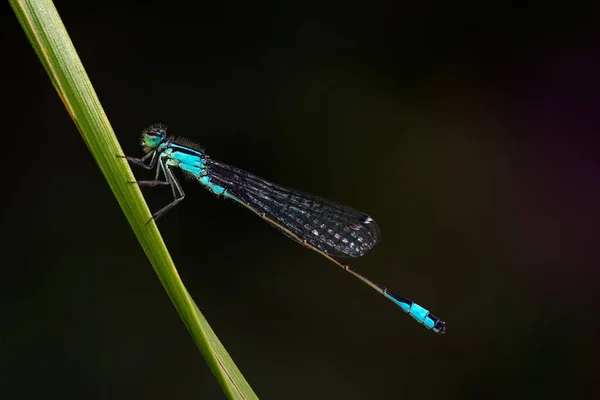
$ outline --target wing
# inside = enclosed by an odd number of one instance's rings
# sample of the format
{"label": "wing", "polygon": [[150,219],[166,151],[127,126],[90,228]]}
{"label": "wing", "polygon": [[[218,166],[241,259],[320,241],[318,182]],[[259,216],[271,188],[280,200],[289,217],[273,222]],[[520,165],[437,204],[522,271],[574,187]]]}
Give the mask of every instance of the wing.
{"label": "wing", "polygon": [[207,159],[207,175],[211,178],[211,182],[226,189],[226,194],[258,214],[289,237],[303,244],[304,240],[311,246],[333,257],[340,258],[362,256],[380,241],[380,231],[374,220],[366,214],[341,204],[280,186],[241,169]]}

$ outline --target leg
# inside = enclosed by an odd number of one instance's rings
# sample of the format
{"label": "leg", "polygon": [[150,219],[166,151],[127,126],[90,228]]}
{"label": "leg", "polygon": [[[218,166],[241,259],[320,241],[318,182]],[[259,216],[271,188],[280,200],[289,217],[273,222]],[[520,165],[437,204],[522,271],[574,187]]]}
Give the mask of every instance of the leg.
{"label": "leg", "polygon": [[[136,158],[127,156],[117,155],[117,157],[122,158],[124,158],[133,164],[144,168],[149,170],[153,168],[157,160],[156,153],[157,155],[156,150],[152,152],[147,154],[144,157],[140,158]],[[146,166],[145,161],[150,157],[152,157],[149,164],[147,165]]]}
{"label": "leg", "polygon": [[171,184],[167,181],[153,180],[149,181],[130,181],[127,183],[136,184],[141,187],[152,187],[162,185],[169,185]]}
{"label": "leg", "polygon": [[[127,183],[135,183],[139,185],[137,186],[144,187],[142,186],[148,187],[152,187],[162,185],[168,185],[172,184],[169,181],[165,172],[165,168],[163,164],[164,163],[160,161],[159,160],[158,165],[156,170],[155,179],[151,181],[130,181]],[[165,180],[163,181],[162,182],[159,178],[161,169],[162,170],[165,176]],[[173,191],[174,197],[176,197],[174,192]]]}
{"label": "leg", "polygon": [[[165,206],[153,214],[152,218],[146,223],[149,223],[153,218],[155,221],[163,215],[177,204],[185,198],[185,194],[179,183],[168,166],[165,166],[161,163],[167,182],[167,184],[171,185],[172,191],[175,199],[170,203]],[[149,182],[154,182],[153,180]]]}

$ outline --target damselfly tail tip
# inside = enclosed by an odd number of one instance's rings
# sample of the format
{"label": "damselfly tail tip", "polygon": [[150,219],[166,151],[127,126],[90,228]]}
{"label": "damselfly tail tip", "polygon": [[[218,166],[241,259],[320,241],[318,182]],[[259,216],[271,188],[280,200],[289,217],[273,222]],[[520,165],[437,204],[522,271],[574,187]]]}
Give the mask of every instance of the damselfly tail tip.
{"label": "damselfly tail tip", "polygon": [[434,332],[440,334],[445,334],[446,330],[446,324],[445,322],[438,319],[437,318],[430,315],[430,317],[432,317],[436,319],[437,320],[434,325],[431,329]]}
{"label": "damselfly tail tip", "polygon": [[445,322],[436,317],[427,310],[418,304],[408,299],[390,292],[384,287],[377,285],[384,296],[393,302],[418,322],[430,330],[441,335],[445,333]]}

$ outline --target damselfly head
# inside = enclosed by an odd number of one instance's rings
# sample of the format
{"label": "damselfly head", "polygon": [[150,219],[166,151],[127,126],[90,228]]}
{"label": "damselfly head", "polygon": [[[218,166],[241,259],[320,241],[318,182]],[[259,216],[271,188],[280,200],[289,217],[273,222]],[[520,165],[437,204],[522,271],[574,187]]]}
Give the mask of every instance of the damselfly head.
{"label": "damselfly head", "polygon": [[160,124],[156,124],[148,127],[142,132],[141,143],[143,148],[146,153],[157,148],[166,138],[166,126]]}

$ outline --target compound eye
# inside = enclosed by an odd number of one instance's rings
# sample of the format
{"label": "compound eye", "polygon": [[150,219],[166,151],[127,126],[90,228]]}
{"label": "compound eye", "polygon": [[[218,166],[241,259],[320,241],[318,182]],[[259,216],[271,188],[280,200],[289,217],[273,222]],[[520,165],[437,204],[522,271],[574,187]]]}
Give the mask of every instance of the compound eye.
{"label": "compound eye", "polygon": [[149,148],[156,148],[160,143],[162,139],[162,136],[160,136],[155,133],[147,133],[144,138],[144,144]]}

